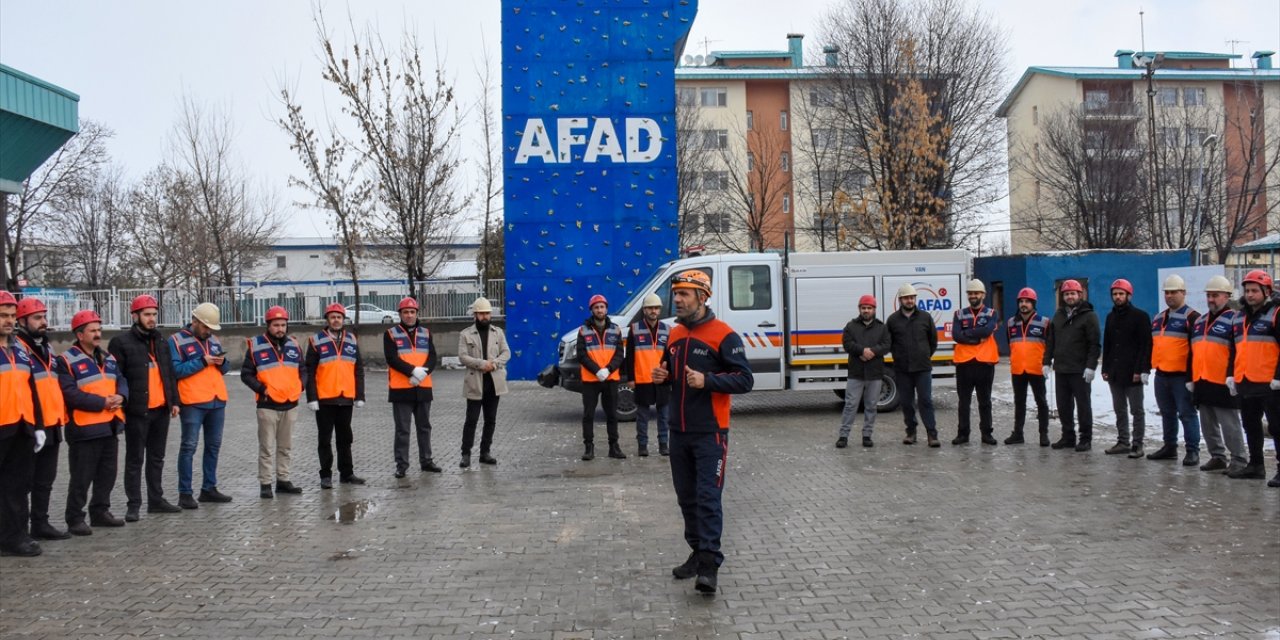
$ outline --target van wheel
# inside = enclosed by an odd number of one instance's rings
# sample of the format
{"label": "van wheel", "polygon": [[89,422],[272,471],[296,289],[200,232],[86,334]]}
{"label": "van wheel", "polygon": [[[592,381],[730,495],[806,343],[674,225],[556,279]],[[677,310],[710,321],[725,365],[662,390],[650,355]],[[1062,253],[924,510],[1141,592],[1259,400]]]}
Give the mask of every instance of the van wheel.
{"label": "van wheel", "polygon": [[617,392],[616,410],[618,422],[631,422],[635,421],[637,412],[634,396],[634,390],[620,385],[619,384]]}
{"label": "van wheel", "polygon": [[[885,374],[882,380],[882,385],[879,399],[877,403],[877,413],[886,412],[890,412],[898,408],[900,401],[893,375],[891,374]],[[833,392],[843,401],[847,395],[845,389],[838,389]],[[859,413],[863,412],[863,407],[860,401],[857,411]]]}

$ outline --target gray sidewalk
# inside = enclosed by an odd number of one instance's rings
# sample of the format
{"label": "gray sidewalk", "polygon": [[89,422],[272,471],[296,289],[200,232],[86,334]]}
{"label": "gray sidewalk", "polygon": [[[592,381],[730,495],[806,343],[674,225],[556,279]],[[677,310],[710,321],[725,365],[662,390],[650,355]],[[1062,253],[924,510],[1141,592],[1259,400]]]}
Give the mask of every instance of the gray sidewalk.
{"label": "gray sidewalk", "polygon": [[[292,478],[306,493],[263,501],[256,494],[256,434],[250,393],[234,377],[219,483],[236,501],[173,515],[147,515],[122,529],[97,529],[92,537],[45,543],[42,558],[0,558],[0,637],[106,637],[705,638],[1154,638],[1211,635],[1235,638],[1280,638],[1280,490],[1172,464],[1024,446],[904,447],[900,413],[881,415],[874,448],[834,449],[839,407],[830,392],[757,393],[736,401],[726,489],[725,563],[718,597],[704,598],[668,573],[687,555],[665,457],[635,458],[634,429],[623,423],[625,459],[582,462],[576,395],[518,382],[501,403],[495,451],[498,467],[457,468],[463,408],[460,372],[438,373],[433,413],[435,456],[445,473],[392,478],[390,407],[385,403],[385,373],[371,372],[370,404],[356,414],[356,469],[370,484],[318,489],[314,418],[299,416]],[[955,434],[954,390],[938,389],[940,427],[946,441]],[[166,467],[166,492],[175,500],[178,427],[174,422]],[[1003,439],[1011,427],[1011,407],[996,403],[996,434]],[[65,502],[65,463],[56,484],[53,509],[57,522]],[[114,493],[117,515],[125,510],[121,483]]]}

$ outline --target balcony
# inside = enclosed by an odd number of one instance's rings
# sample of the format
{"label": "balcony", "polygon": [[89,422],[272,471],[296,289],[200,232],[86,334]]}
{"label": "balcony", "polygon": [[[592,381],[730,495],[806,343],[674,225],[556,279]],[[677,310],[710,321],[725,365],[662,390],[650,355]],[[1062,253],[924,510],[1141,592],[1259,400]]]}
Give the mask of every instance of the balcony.
{"label": "balcony", "polygon": [[1124,119],[1137,118],[1141,116],[1138,102],[1114,102],[1084,101],[1080,107],[1080,116],[1084,118],[1115,118]]}

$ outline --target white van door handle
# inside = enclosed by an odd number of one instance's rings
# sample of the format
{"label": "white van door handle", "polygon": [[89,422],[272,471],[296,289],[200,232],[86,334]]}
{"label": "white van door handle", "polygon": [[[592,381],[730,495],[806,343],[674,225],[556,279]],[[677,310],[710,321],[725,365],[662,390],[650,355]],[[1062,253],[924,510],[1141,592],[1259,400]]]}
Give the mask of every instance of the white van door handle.
{"label": "white van door handle", "polygon": [[776,327],[776,324],[771,322],[766,321],[759,324],[758,323],[758,327],[765,328],[771,328]]}

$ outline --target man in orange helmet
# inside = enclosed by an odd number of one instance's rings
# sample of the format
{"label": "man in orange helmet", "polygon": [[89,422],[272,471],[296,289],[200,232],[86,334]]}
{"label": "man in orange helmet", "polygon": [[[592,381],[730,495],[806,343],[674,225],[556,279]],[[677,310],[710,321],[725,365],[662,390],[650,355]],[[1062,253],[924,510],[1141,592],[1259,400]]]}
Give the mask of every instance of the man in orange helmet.
{"label": "man in orange helmet", "polygon": [[596,294],[591,297],[588,304],[591,314],[579,329],[577,339],[577,360],[580,365],[583,404],[582,431],[584,446],[583,460],[592,460],[594,456],[594,419],[597,403],[603,404],[605,414],[609,446],[608,457],[622,459],[627,457],[620,448],[616,407],[617,387],[621,377],[620,370],[624,360],[624,347],[621,329],[608,317],[608,303],[604,295]]}
{"label": "man in orange helmet", "polygon": [[139,521],[142,502],[142,478],[145,473],[148,513],[174,513],[182,510],[164,498],[163,471],[171,420],[179,415],[179,400],[176,382],[164,335],[158,328],[159,303],[153,296],[144,294],[134,298],[129,306],[133,321],[132,327],[109,340],[108,350],[115,359],[131,391],[125,410],[125,457],[124,488],[127,500],[126,522]]}
{"label": "man in orange helmet", "polygon": [[334,452],[332,443],[336,431],[337,464],[341,482],[358,485],[365,484],[365,480],[354,474],[352,451],[353,437],[351,426],[353,408],[363,408],[365,398],[364,369],[356,335],[344,329],[345,309],[341,304],[332,303],[325,310],[325,328],[311,337],[305,358],[305,383],[308,408],[315,413],[318,430],[319,475],[322,489],[331,489]]}
{"label": "man in orange helmet", "polygon": [[[1111,455],[1127,454],[1130,459],[1143,457],[1145,426],[1144,388],[1149,379],[1149,367],[1152,357],[1151,319],[1147,312],[1132,304],[1133,286],[1127,279],[1116,279],[1111,285],[1112,309],[1105,320],[1102,345],[1101,376],[1109,385],[1118,434],[1117,442],[1104,452]],[[1132,418],[1132,436],[1130,430],[1130,414]]]}
{"label": "man in orange helmet", "polygon": [[418,318],[419,305],[413,297],[404,297],[398,305],[400,321],[385,332],[383,338],[383,349],[388,368],[388,399],[392,404],[395,429],[393,447],[396,479],[405,477],[409,464],[409,444],[412,424],[416,426],[419,466],[422,471],[439,473],[443,470],[434,462],[431,446],[430,408],[433,400],[432,373],[439,365],[440,358],[430,331]]}
{"label": "man in orange helmet", "polygon": [[1017,297],[1018,312],[1007,320],[1007,336],[1010,352],[1011,377],[1014,391],[1015,421],[1012,434],[1003,441],[1007,445],[1025,443],[1024,428],[1027,409],[1027,390],[1031,389],[1036,404],[1039,441],[1039,445],[1043,447],[1051,445],[1048,433],[1049,410],[1046,395],[1046,376],[1043,367],[1046,344],[1051,327],[1050,319],[1037,312],[1037,294],[1033,288],[1028,287],[1020,290]]}
{"label": "man in orange helmet", "polygon": [[293,429],[296,423],[298,402],[304,386],[302,350],[296,341],[288,335],[289,314],[282,306],[271,306],[264,316],[268,329],[264,334],[247,339],[246,354],[241,370],[241,381],[256,393],[259,450],[258,465],[258,477],[261,499],[273,498],[272,481],[278,493],[298,494],[303,491],[289,480]]}
{"label": "man in orange helmet", "polygon": [[53,527],[49,520],[49,507],[52,488],[56,477],[63,426],[66,422],[66,411],[54,364],[56,360],[48,339],[47,307],[35,297],[25,297],[17,303],[17,338],[27,350],[31,360],[31,373],[41,411],[45,445],[36,455],[30,501],[30,536],[37,540],[59,540],[69,538],[71,534]]}
{"label": "man in orange helmet", "polygon": [[848,356],[846,368],[847,376],[843,409],[836,444],[836,448],[846,448],[860,404],[863,412],[862,447],[873,447],[873,432],[877,415],[877,407],[885,373],[884,356],[890,351],[891,341],[887,326],[876,317],[877,301],[872,294],[861,295],[858,304],[859,313],[847,323],[842,333],[842,344]]}
{"label": "man in orange helmet", "polygon": [[[1248,465],[1226,474],[1232,479],[1265,479],[1263,417],[1266,417],[1273,439],[1280,440],[1280,307],[1272,298],[1273,280],[1265,271],[1258,269],[1249,272],[1242,281],[1243,298],[1240,310],[1235,315],[1233,326],[1235,353],[1231,374],[1226,380],[1227,387],[1241,398],[1241,415],[1249,452]],[[1280,469],[1268,486],[1280,487]],[[1280,458],[1280,446],[1276,454]]]}
{"label": "man in orange helmet", "polygon": [[0,288],[0,398],[7,400],[0,404],[0,556],[39,556],[43,550],[28,534],[29,504],[28,500],[36,456],[45,445],[47,438],[32,372],[33,362],[25,347],[14,336],[18,301],[7,291]]}
{"label": "man in orange helmet", "polygon": [[[118,451],[118,434],[124,424],[124,406],[130,393],[127,383],[120,374],[115,358],[100,347],[102,330],[100,317],[94,311],[80,311],[73,316],[71,325],[76,341],[59,359],[58,374],[67,409],[71,411],[70,422],[65,433],[69,448],[70,479],[65,516],[71,535],[85,536],[93,534],[91,526],[120,527],[126,523],[110,512],[110,495],[116,483]],[[92,485],[92,498],[89,502],[89,524],[85,522],[84,508]]]}

